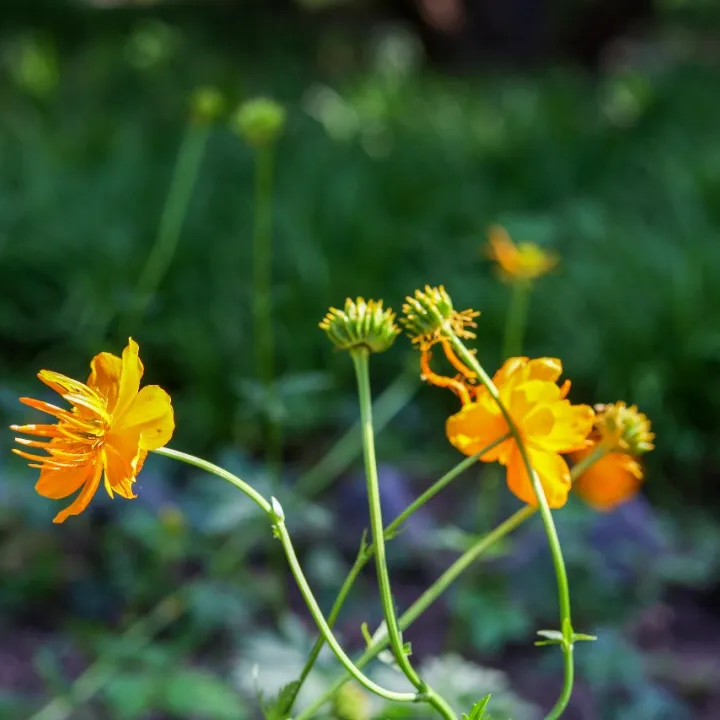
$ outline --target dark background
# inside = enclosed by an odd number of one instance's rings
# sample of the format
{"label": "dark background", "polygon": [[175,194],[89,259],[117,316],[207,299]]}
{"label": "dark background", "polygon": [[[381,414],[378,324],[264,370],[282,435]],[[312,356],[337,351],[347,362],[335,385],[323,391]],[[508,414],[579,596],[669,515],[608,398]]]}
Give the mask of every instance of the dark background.
{"label": "dark background", "polygon": [[[134,3],[102,8],[48,0],[3,5],[0,20],[0,411],[6,425],[29,418],[16,397],[44,393],[34,374],[43,366],[84,379],[90,358],[102,349],[120,353],[140,273],[153,244],[195,88],[214,84],[225,94],[229,109],[258,94],[283,102],[289,117],[277,150],[273,253],[275,330],[284,445],[281,495],[311,581],[327,609],[367,524],[355,435],[313,470],[358,416],[351,363],[331,348],[316,323],[348,295],[381,297],[398,311],[404,296],[425,283],[446,285],[458,305],[482,310],[477,347],[487,369],[498,366],[508,293],[482,253],[487,225],[501,222],[517,240],[533,240],[563,257],[558,271],[536,283],[525,350],[562,358],[577,402],[628,400],[650,415],[658,436],[641,496],[612,514],[597,515],[573,500],[558,516],[579,631],[599,634],[598,642],[577,648],[578,684],[568,717],[586,720],[713,718],[720,716],[719,459],[720,407],[720,8],[710,0],[616,1],[409,2]],[[33,492],[34,474],[9,453],[8,431],[0,473],[0,717],[24,718],[67,690],[76,676],[100,659],[76,693],[69,718],[257,718],[252,665],[266,693],[297,673],[314,630],[270,544],[269,532],[242,496],[213,479],[152,457],[138,482],[139,499],[130,503],[98,496],[87,512],[61,526],[50,525],[57,508]],[[141,322],[130,329],[140,344],[147,380],[171,391],[178,425],[172,446],[216,460],[265,491],[269,482],[262,451],[263,399],[254,383],[251,260],[253,156],[222,117],[212,129],[177,251]],[[491,562],[477,565],[409,633],[417,659],[463,708],[492,689],[497,717],[520,720],[552,705],[560,687],[560,653],[532,647],[534,631],[557,623],[554,581],[540,524],[530,522]],[[457,460],[442,431],[455,399],[418,384],[415,354],[403,338],[371,367],[376,395],[389,387],[394,419],[378,436],[387,515],[391,516]],[[468,534],[481,533],[517,506],[491,468],[466,473],[390,546],[397,603],[403,610],[449,564]],[[347,645],[361,650],[360,623],[379,621],[372,571],[366,572],[339,625]],[[311,700],[339,670],[327,655],[307,692]]]}

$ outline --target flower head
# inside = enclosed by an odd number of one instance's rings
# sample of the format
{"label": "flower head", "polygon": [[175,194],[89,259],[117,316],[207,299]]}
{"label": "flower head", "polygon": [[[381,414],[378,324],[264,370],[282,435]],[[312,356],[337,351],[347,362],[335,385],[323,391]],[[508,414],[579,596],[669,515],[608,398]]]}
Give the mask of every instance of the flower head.
{"label": "flower head", "polygon": [[556,266],[558,262],[557,256],[544,250],[534,243],[526,242],[515,244],[505,229],[497,225],[489,228],[489,246],[488,253],[491,258],[496,261],[501,271],[503,278],[510,281],[524,281],[533,280],[546,274]]}
{"label": "flower head", "polygon": [[383,301],[370,300],[366,302],[361,296],[354,301],[348,297],[343,310],[332,307],[324,318],[318,326],[327,333],[329,338],[338,348],[348,350],[363,347],[372,352],[383,352],[391,346],[400,331],[395,322],[395,314],[392,310],[383,308]]}
{"label": "flower head", "polygon": [[204,86],[196,89],[192,95],[191,104],[191,115],[194,122],[198,124],[205,125],[212,123],[220,117],[225,110],[225,100],[221,92],[216,88],[208,86]]}
{"label": "flower head", "polygon": [[[584,449],[588,443],[587,438],[593,426],[594,410],[586,405],[572,405],[566,397],[570,387],[569,380],[558,387],[557,381],[562,373],[562,365],[559,359],[515,357],[505,362],[493,379],[501,400],[517,426],[527,451],[531,466],[537,474],[550,506],[556,508],[565,504],[571,485],[569,467],[560,454]],[[447,420],[446,433],[451,443],[467,456],[475,454],[509,432],[509,427],[495,400],[484,387],[479,387],[474,394],[475,398]],[[486,462],[498,461],[507,467],[507,481],[510,489],[521,501],[537,506],[537,499],[516,440],[511,437],[479,458]]]}
{"label": "flower head", "polygon": [[643,470],[636,458],[654,448],[650,420],[634,406],[628,406],[623,401],[604,405],[596,405],[597,413],[591,446],[572,455],[573,462],[579,463],[598,449],[606,452],[579,475],[574,484],[575,492],[597,510],[608,511],[629,500],[636,494],[643,480]]}
{"label": "flower head", "polygon": [[238,109],[234,118],[234,126],[237,131],[247,142],[251,146],[257,148],[273,142],[280,136],[286,121],[286,111],[281,105],[272,99],[264,98],[256,98],[243,103]]}
{"label": "flower head", "polygon": [[52,371],[42,370],[38,375],[41,381],[57,392],[72,406],[69,410],[38,400],[20,397],[22,403],[53,416],[58,420],[55,424],[12,425],[11,429],[39,439],[15,438],[25,448],[41,449],[47,455],[36,455],[25,450],[13,449],[15,453],[31,461],[30,467],[41,469],[35,489],[40,495],[53,499],[62,499],[80,490],[74,501],[54,518],[54,523],[61,523],[68,517],[82,512],[95,494],[103,476],[105,489],[112,498],[114,493],[126,498],[134,498],[132,486],[149,451],[162,447],[170,440],[174,430],[174,417],[169,395],[157,385],[140,388],[143,366],[138,356],[139,346],[130,338],[121,358],[109,353],[100,353],[93,358],[87,383],[83,383]]}
{"label": "flower head", "polygon": [[448,333],[448,329],[460,338],[472,339],[476,335],[471,331],[467,329],[476,327],[474,320],[480,313],[471,309],[456,311],[449,295],[443,286],[433,287],[426,285],[424,290],[416,290],[414,296],[408,296],[402,308],[403,316],[401,321],[413,343],[424,349],[443,339]]}

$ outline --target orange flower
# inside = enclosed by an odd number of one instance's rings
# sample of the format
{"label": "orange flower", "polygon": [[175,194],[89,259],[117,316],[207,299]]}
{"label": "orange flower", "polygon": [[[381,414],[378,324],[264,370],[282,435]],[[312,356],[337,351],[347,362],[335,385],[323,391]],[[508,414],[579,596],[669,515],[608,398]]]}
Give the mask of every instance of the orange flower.
{"label": "orange flower", "polygon": [[[609,511],[632,498],[637,492],[642,482],[643,474],[641,466],[631,455],[621,452],[612,452],[603,456],[582,473],[579,478],[575,480],[573,488],[588,504],[600,511]],[[573,462],[580,462],[595,449],[591,447],[572,454]]]}
{"label": "orange flower", "polygon": [[37,437],[42,440],[15,438],[24,447],[43,449],[48,456],[32,454],[15,448],[13,452],[31,461],[30,467],[40,468],[40,476],[35,488],[40,495],[52,499],[61,499],[81,490],[72,504],[57,515],[52,522],[61,523],[68,517],[82,512],[95,494],[104,472],[104,486],[111,498],[114,492],[127,499],[134,498],[132,486],[149,451],[162,447],[170,440],[174,430],[174,417],[169,395],[158,386],[147,386],[140,390],[143,367],[138,355],[138,345],[130,338],[121,358],[109,353],[100,353],[91,361],[91,372],[86,384],[52,371],[42,370],[38,375],[41,381],[60,394],[73,407],[68,410],[32,398],[19,398],[22,403],[56,417],[57,424],[12,425],[10,429]]}
{"label": "orange flower", "polygon": [[489,245],[488,254],[500,267],[503,278],[511,281],[516,280],[533,280],[547,273],[557,265],[558,259],[556,255],[545,251],[536,244],[527,242],[515,244],[505,229],[496,225],[489,228]]}
{"label": "orange flower", "polygon": [[594,447],[580,451],[572,456],[573,461],[578,463],[597,447],[604,449],[607,453],[585,470],[575,482],[574,486],[579,495],[592,506],[601,511],[608,511],[632,498],[637,492],[643,479],[642,468],[635,458],[653,449],[655,436],[651,429],[651,423],[645,414],[639,412],[636,405],[628,406],[624,401],[596,406],[597,414],[592,438]]}
{"label": "orange flower", "polygon": [[[571,485],[569,467],[560,454],[584,449],[588,444],[587,437],[593,427],[594,409],[585,405],[572,405],[566,397],[570,387],[568,380],[559,388],[557,381],[562,372],[561,360],[551,358],[529,359],[524,356],[508,359],[493,379],[502,401],[519,429],[533,469],[537,474],[551,508],[558,508],[565,504]],[[447,420],[446,433],[451,443],[465,455],[474,455],[510,430],[496,403],[483,386],[475,391],[475,398]],[[537,500],[520,451],[514,438],[510,438],[479,458],[485,462],[497,461],[507,467],[507,480],[510,490],[524,502],[536,506]]]}

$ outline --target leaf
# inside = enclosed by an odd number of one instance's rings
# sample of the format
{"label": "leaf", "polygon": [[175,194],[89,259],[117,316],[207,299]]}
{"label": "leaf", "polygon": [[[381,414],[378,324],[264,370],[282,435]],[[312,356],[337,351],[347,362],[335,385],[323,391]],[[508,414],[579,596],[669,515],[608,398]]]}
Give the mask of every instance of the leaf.
{"label": "leaf", "polygon": [[171,714],[186,717],[198,716],[206,720],[243,720],[247,715],[242,699],[232,688],[219,678],[205,671],[194,669],[184,669],[175,673],[167,682],[164,687],[162,710]]}
{"label": "leaf", "polygon": [[488,694],[484,697],[473,706],[469,714],[463,714],[463,720],[483,720],[487,718],[486,709],[492,694]]}
{"label": "leaf", "polygon": [[118,720],[135,720],[140,718],[153,708],[153,703],[157,689],[157,676],[149,672],[143,673],[124,673],[116,675],[108,684],[102,693],[105,701],[110,707],[112,711],[112,716]]}
{"label": "leaf", "polygon": [[267,703],[260,692],[259,699],[261,709],[265,720],[290,720],[290,713],[297,693],[301,684],[298,680],[294,680],[281,688],[276,696]]}

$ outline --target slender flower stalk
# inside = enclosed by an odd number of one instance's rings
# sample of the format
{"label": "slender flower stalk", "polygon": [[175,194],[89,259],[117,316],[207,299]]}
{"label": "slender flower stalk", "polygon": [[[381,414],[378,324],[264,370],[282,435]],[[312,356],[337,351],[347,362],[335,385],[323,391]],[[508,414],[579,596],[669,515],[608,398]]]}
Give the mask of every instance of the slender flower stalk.
{"label": "slender flower stalk", "polygon": [[369,349],[360,346],[351,350],[357,378],[361,416],[364,452],[371,529],[375,551],[376,569],[384,618],[390,645],[399,668],[430,704],[447,720],[454,720],[456,716],[448,704],[422,681],[408,659],[398,625],[393,602],[385,552],[384,530],[374,446],[374,435],[372,423],[372,402],[369,378]]}
{"label": "slender flower stalk", "polygon": [[162,213],[157,236],[139,278],[129,312],[124,321],[123,336],[135,330],[142,321],[153,296],[162,283],[175,255],[191,198],[199,173],[212,125],[193,117],[188,123],[179,148],[169,190]]}
{"label": "slender flower stalk", "polygon": [[[398,624],[401,631],[405,631],[481,556],[510,533],[519,527],[538,512],[538,508],[526,505],[504,521],[493,530],[477,540],[459,557],[451,565],[398,619]],[[347,675],[337,679],[325,692],[308,707],[296,716],[293,720],[311,720],[322,706],[327,703],[344,683],[349,679]],[[370,646],[365,651],[354,663],[361,670],[387,646],[389,641],[387,635],[383,635]],[[605,451],[599,450],[573,467],[570,473],[573,481],[604,456]]]}
{"label": "slender flower stalk", "polygon": [[503,347],[503,359],[521,356],[527,322],[529,298],[532,288],[531,280],[518,279],[512,283],[510,303],[507,311]]}
{"label": "slender flower stalk", "polygon": [[[386,541],[392,539],[409,518],[457,477],[476,462],[484,454],[507,439],[507,435],[501,437],[479,452],[463,460],[439,479],[424,493],[394,519],[385,529],[383,534]],[[354,563],[341,588],[328,616],[328,625],[332,628],[353,585],[362,570],[372,557],[375,551],[374,543],[367,544],[365,533]],[[293,695],[293,704],[296,699],[304,682],[312,669],[325,642],[324,638],[321,634],[316,641],[301,673],[298,684]]]}
{"label": "slender flower stalk", "polygon": [[160,455],[181,461],[215,475],[231,483],[253,500],[272,522],[275,537],[279,539],[286,556],[292,572],[309,610],[330,648],[344,667],[354,678],[371,692],[392,702],[415,702],[420,699],[416,693],[404,693],[387,690],[373,682],[358,669],[339,644],[323,615],[305,577],[294,550],[291,539],[285,524],[283,511],[278,502],[273,498],[269,501],[247,483],[233,474],[214,464],[192,455],[167,448],[162,448],[155,451]]}

